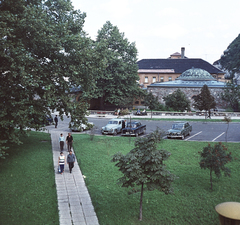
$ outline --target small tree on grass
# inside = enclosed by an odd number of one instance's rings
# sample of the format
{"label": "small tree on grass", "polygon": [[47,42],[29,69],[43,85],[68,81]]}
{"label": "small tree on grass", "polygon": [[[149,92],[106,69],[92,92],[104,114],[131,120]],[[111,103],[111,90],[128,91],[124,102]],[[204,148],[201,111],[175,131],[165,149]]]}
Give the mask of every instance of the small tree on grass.
{"label": "small tree on grass", "polygon": [[172,190],[171,183],[175,180],[176,176],[172,174],[166,169],[166,165],[162,162],[168,159],[171,154],[165,150],[157,150],[157,144],[161,139],[163,132],[157,130],[149,134],[145,137],[136,139],[135,144],[135,148],[125,155],[119,152],[112,157],[112,162],[117,162],[116,166],[120,168],[118,169],[123,173],[123,177],[119,178],[118,183],[123,187],[133,187],[140,186],[141,191],[140,200],[140,209],[139,220],[142,220],[142,205],[143,193],[144,189],[151,191],[156,189],[163,192],[167,194],[173,193],[173,188]]}
{"label": "small tree on grass", "polygon": [[209,169],[210,171],[210,175],[211,191],[212,189],[212,172],[214,172],[219,179],[221,175],[221,171],[224,171],[225,176],[230,176],[230,172],[231,172],[229,168],[225,167],[225,163],[226,164],[232,160],[231,153],[227,153],[227,147],[226,147],[220,142],[216,144],[215,144],[213,148],[209,143],[207,147],[204,147],[202,152],[200,152],[201,158],[200,165],[201,169]]}
{"label": "small tree on grass", "polygon": [[227,134],[229,127],[229,125],[231,121],[231,117],[226,115],[223,120],[223,121],[227,123],[227,128],[225,136],[225,140],[227,143]]}

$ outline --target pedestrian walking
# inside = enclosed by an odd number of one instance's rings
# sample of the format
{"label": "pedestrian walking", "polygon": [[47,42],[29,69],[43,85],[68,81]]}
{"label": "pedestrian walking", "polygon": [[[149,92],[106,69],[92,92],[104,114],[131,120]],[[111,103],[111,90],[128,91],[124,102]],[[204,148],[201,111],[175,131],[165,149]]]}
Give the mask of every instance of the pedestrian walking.
{"label": "pedestrian walking", "polygon": [[57,128],[58,123],[58,119],[57,114],[54,119],[55,123],[55,128]]}
{"label": "pedestrian walking", "polygon": [[66,164],[66,160],[64,154],[63,156],[63,152],[61,152],[59,157],[58,160],[58,164],[60,168],[60,173],[62,174],[64,171],[64,165]]}
{"label": "pedestrian walking", "polygon": [[72,133],[68,133],[68,135],[66,139],[66,141],[68,148],[68,150],[69,152],[72,148],[73,138],[71,134]]}
{"label": "pedestrian walking", "polygon": [[75,160],[75,156],[72,152],[72,150],[70,150],[68,155],[67,158],[67,162],[69,166],[69,168],[70,174],[72,172],[72,168],[74,167]]}
{"label": "pedestrian walking", "polygon": [[61,153],[62,152],[64,147],[64,141],[65,139],[62,133],[61,133],[59,138],[60,148]]}

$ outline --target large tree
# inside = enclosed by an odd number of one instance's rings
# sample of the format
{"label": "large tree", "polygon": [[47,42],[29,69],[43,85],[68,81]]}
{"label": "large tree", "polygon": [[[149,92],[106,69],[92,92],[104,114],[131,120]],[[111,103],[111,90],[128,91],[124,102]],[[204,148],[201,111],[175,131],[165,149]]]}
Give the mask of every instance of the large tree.
{"label": "large tree", "polygon": [[127,38],[124,37],[124,33],[120,33],[120,32],[117,26],[113,26],[109,21],[103,25],[102,29],[98,31],[96,42],[96,48],[102,57],[105,63],[105,70],[102,71],[102,73],[96,74],[96,88],[94,89],[93,96],[95,97],[99,97],[101,102],[101,108],[104,108],[104,103],[108,102],[121,107],[125,105],[127,99],[133,101],[133,97],[138,97],[141,90],[138,86],[137,82],[139,79],[137,71],[138,71],[137,60],[137,50],[134,43],[130,43]]}
{"label": "large tree", "polygon": [[167,96],[163,98],[165,102],[166,107],[169,109],[173,109],[175,111],[180,111],[182,112],[186,110],[190,111],[190,101],[183,92],[179,89],[177,89],[177,90]]}
{"label": "large tree", "polygon": [[163,133],[158,130],[149,134],[143,138],[136,139],[135,144],[135,148],[125,155],[119,152],[113,156],[112,162],[117,162],[116,165],[123,174],[123,177],[118,179],[119,183],[122,187],[132,187],[136,192],[139,185],[140,187],[140,207],[139,220],[142,220],[142,205],[143,195],[144,189],[149,191],[158,190],[163,192],[167,194],[173,193],[173,189],[171,185],[176,178],[177,177],[167,170],[164,160],[165,161],[170,157],[171,153],[163,149],[158,151],[157,145],[161,139]]}
{"label": "large tree", "polygon": [[232,83],[233,82],[227,82],[226,86],[223,90],[223,92],[221,96],[223,100],[224,100],[230,105],[234,112],[235,111],[239,111],[240,94],[240,86],[237,85]]}
{"label": "large tree", "polygon": [[233,40],[233,41],[227,48],[219,61],[220,66],[221,64],[222,69],[224,69],[228,71],[231,79],[232,79],[237,76],[240,75],[240,35],[239,33],[238,37]]}
{"label": "large tree", "polygon": [[147,93],[144,97],[144,102],[145,106],[149,106],[148,107],[151,111],[151,119],[152,117],[152,110],[158,110],[163,108],[163,106],[159,103],[158,98],[158,97],[153,95],[152,92]]}
{"label": "large tree", "polygon": [[[1,32],[0,45],[0,106],[1,110],[0,117],[0,144],[4,145],[8,142],[12,142],[19,143],[19,133],[24,133],[27,127],[38,129],[42,123],[46,114],[50,114],[55,109],[59,111],[61,118],[64,113],[68,114],[74,113],[78,114],[77,107],[71,104],[69,94],[71,86],[77,86],[81,85],[82,90],[88,91],[90,86],[92,86],[93,76],[97,71],[97,54],[94,54],[94,49],[92,41],[86,35],[83,29],[85,14],[73,9],[70,0],[49,0],[45,1],[37,0],[2,0],[0,3],[1,16],[0,27]],[[82,116],[86,110],[79,112]],[[37,118],[39,122],[34,119]]]}
{"label": "large tree", "polygon": [[210,90],[209,90],[207,85],[205,84],[201,89],[201,90],[200,94],[195,97],[194,100],[193,106],[197,108],[197,109],[201,111],[204,110],[206,111],[205,118],[207,117],[207,111],[210,119],[211,112],[211,109],[214,109],[216,107],[216,103],[214,98],[215,97],[211,95]]}

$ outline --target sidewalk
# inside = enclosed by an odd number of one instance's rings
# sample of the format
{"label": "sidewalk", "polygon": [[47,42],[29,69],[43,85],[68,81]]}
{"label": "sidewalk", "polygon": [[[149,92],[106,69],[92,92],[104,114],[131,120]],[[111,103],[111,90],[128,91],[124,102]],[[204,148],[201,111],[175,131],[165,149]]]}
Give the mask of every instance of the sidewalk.
{"label": "sidewalk", "polygon": [[[59,217],[60,225],[99,225],[99,223],[86,186],[84,180],[83,176],[80,169],[77,161],[75,162],[74,167],[71,174],[69,171],[68,165],[65,165],[65,171],[62,175],[58,173],[58,157],[60,154],[59,139],[60,133],[64,133],[63,134],[66,139],[67,132],[62,132],[58,129],[54,130],[52,128],[51,132],[51,136],[53,156],[54,167],[55,175],[55,179],[58,201]],[[68,153],[66,149],[66,143],[64,153],[65,157],[67,157]]]}
{"label": "sidewalk", "polygon": [[[194,119],[205,119],[205,116],[189,116],[187,115],[183,116],[177,115],[179,116],[163,115],[152,115],[152,119],[160,119],[158,118],[165,119]],[[115,115],[109,114],[89,114],[91,115],[85,117],[90,118],[108,118],[110,119],[115,118],[119,118]],[[137,120],[138,118],[141,119],[151,119],[151,115],[149,112],[148,115],[140,116],[134,115],[132,114],[128,115],[118,117],[120,118],[126,118],[126,119],[131,117]],[[210,120],[208,117],[207,121],[211,121],[211,119],[220,119],[223,120],[224,118],[224,116],[212,116]],[[240,119],[240,117],[234,116],[231,117],[232,120],[236,119]]]}

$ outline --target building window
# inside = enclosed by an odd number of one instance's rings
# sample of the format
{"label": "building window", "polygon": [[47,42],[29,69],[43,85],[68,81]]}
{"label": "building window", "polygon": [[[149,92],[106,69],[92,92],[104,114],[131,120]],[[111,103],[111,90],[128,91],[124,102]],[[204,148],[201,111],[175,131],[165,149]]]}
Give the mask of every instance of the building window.
{"label": "building window", "polygon": [[143,101],[141,101],[141,105],[144,105],[146,103]]}
{"label": "building window", "polygon": [[145,76],[145,83],[148,83],[148,78],[149,77]]}
{"label": "building window", "polygon": [[160,82],[164,82],[164,77],[161,77],[160,80]]}
{"label": "building window", "polygon": [[153,81],[151,82],[155,83],[156,81],[156,77],[153,77]]}
{"label": "building window", "polygon": [[172,81],[172,77],[168,77],[168,80],[171,81]]}
{"label": "building window", "polygon": [[139,104],[139,101],[135,101],[135,104]]}

